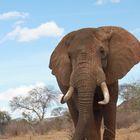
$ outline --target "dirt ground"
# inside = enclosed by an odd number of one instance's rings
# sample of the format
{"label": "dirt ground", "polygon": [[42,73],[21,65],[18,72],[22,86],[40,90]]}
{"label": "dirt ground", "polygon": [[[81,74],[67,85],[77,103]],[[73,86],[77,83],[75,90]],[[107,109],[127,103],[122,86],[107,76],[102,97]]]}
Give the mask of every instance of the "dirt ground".
{"label": "dirt ground", "polygon": [[67,131],[54,131],[47,134],[48,135],[37,136],[29,135],[25,136],[11,137],[0,137],[0,140],[69,140],[69,136]]}
{"label": "dirt ground", "polygon": [[[0,138],[0,140],[70,140],[71,135],[69,131],[65,130],[63,131],[55,131],[51,132],[46,135],[40,136],[33,136],[31,135],[19,137],[14,137],[10,138],[6,137]],[[121,129],[117,130],[117,133],[116,140],[140,140],[140,125],[134,125],[129,128],[127,129]]]}
{"label": "dirt ground", "polygon": [[117,138],[116,136],[117,139],[115,140],[140,140],[140,124],[138,125],[133,125],[127,129],[123,129],[117,130]]}

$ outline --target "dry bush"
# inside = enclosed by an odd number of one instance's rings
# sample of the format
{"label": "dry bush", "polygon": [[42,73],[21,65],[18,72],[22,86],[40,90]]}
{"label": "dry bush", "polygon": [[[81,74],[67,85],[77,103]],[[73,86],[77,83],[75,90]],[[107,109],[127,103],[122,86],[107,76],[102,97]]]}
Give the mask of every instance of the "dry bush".
{"label": "dry bush", "polygon": [[5,131],[5,135],[10,136],[17,136],[29,134],[33,133],[31,134],[35,135],[44,135],[51,131],[55,131],[54,130],[58,131],[70,128],[72,124],[72,123],[67,120],[67,119],[62,116],[63,117],[59,117],[51,118],[47,120],[42,121],[37,123],[29,123],[25,120],[14,120],[9,123],[6,127]]}
{"label": "dry bush", "polygon": [[49,124],[50,127],[51,125],[50,130],[56,130],[60,131],[61,130],[70,128],[70,127],[72,124],[73,123],[65,118],[66,117],[60,116],[62,117],[57,117],[51,118],[51,120],[46,123]]}
{"label": "dry bush", "polygon": [[46,121],[42,121],[42,122],[37,123],[39,124],[35,124],[32,126],[34,129],[34,133],[39,135],[43,135],[48,133],[50,131],[50,127],[48,123]]}
{"label": "dry bush", "polygon": [[140,119],[139,120],[140,116],[140,113],[138,112],[129,112],[125,111],[127,112],[123,111],[124,112],[119,111],[117,114],[117,120],[116,124],[117,122],[117,127],[118,129],[123,128],[127,128],[131,126],[131,125],[135,123],[139,123]]}
{"label": "dry bush", "polygon": [[11,121],[7,126],[5,130],[5,134],[10,136],[14,136],[23,135],[29,133],[30,129],[30,128],[29,124],[25,121]]}

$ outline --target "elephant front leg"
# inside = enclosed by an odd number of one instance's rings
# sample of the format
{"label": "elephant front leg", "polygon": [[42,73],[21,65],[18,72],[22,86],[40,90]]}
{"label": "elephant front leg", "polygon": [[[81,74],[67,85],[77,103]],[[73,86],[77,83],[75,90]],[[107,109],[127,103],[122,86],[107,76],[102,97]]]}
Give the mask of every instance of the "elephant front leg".
{"label": "elephant front leg", "polygon": [[103,115],[102,110],[96,110],[95,112],[94,110],[95,122],[97,131],[99,138],[99,140],[101,140],[101,129],[102,117],[102,113]]}
{"label": "elephant front leg", "polygon": [[105,107],[104,112],[104,129],[103,140],[115,140],[115,136],[116,122],[116,106],[114,105],[110,105],[109,107],[109,105]]}
{"label": "elephant front leg", "polygon": [[103,107],[103,111],[104,125],[104,129],[103,140],[115,140],[115,136],[116,124],[116,108],[118,107],[116,107],[118,96],[118,82],[114,83],[108,86],[110,95],[110,100],[109,104],[108,104]]}

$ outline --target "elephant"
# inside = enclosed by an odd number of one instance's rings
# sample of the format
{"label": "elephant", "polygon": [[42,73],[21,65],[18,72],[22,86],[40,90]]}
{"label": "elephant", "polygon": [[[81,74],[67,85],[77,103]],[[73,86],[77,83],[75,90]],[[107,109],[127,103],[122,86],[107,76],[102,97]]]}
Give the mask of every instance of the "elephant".
{"label": "elephant", "polygon": [[49,67],[52,71],[52,74],[55,75],[58,84],[63,94],[61,101],[61,103],[67,103],[74,125],[75,129],[72,140],[101,140],[101,132],[100,132],[102,120],[103,120],[105,128],[103,134],[103,140],[115,140],[116,118],[116,111],[118,95],[118,80],[125,76],[132,67],[140,61],[140,42],[129,32],[121,27],[113,26],[103,26],[96,28],[84,28],[73,31],[64,36],[51,55]]}

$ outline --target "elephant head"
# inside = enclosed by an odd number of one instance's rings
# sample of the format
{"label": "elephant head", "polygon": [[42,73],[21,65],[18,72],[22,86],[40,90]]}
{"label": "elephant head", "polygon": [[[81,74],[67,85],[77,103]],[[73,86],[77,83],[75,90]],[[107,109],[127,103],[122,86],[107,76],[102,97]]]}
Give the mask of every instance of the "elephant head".
{"label": "elephant head", "polygon": [[79,103],[79,118],[78,122],[80,125],[80,121],[84,122],[82,126],[77,126],[74,139],[79,140],[77,134],[82,134],[88,122],[87,120],[92,116],[93,103],[94,91],[97,86],[101,86],[104,96],[104,100],[99,102],[99,104],[107,104],[109,101],[109,95],[107,87],[107,84],[111,84],[124,76],[134,65],[140,61],[140,44],[138,40],[131,34],[125,30],[119,27],[100,27],[98,28],[86,28],[75,31],[70,33],[64,37],[55,49],[51,56],[50,63],[50,68],[52,69],[52,73],[56,76],[57,80],[63,85],[69,87],[69,89],[62,99],[62,102],[66,102],[72,95],[74,90],[77,90]]}

